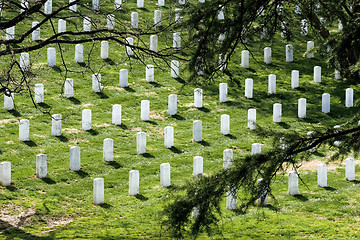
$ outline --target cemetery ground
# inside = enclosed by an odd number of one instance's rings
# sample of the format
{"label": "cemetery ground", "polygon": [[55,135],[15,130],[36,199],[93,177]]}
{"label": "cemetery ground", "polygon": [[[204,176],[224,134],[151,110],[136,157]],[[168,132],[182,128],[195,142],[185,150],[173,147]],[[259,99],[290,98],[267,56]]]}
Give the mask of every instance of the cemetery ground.
{"label": "cemetery ground", "polygon": [[[172,201],[171,197],[183,192],[182,186],[192,180],[193,157],[201,155],[204,159],[204,175],[214,174],[222,168],[223,149],[233,149],[235,165],[238,157],[250,154],[252,143],[261,143],[263,153],[272,146],[272,138],[261,131],[260,127],[278,132],[296,131],[305,134],[315,128],[330,127],[348,122],[350,116],[359,111],[358,104],[351,108],[345,108],[345,88],[354,88],[354,100],[358,97],[359,87],[348,82],[334,79],[333,69],[329,69],[320,56],[310,59],[303,56],[306,51],[306,42],[313,38],[297,36],[290,42],[294,47],[294,62],[285,62],[285,46],[287,42],[277,35],[273,41],[260,41],[256,36],[248,40],[250,49],[258,63],[250,57],[250,68],[244,69],[240,66],[241,50],[240,46],[228,65],[234,77],[240,84],[231,83],[227,76],[218,73],[213,83],[205,86],[184,85],[183,79],[172,79],[168,66],[159,62],[160,66],[155,69],[155,83],[145,81],[145,66],[136,58],[127,59],[124,47],[110,41],[109,60],[100,59],[100,42],[92,51],[92,69],[101,69],[102,93],[93,93],[91,85],[91,70],[86,70],[87,63],[80,65],[74,61],[74,45],[61,45],[67,67],[80,72],[68,72],[67,77],[74,79],[74,98],[66,99],[61,92],[64,81],[64,68],[61,64],[57,45],[57,67],[51,68],[47,66],[46,49],[30,54],[35,74],[31,84],[42,83],[45,87],[45,103],[39,105],[52,114],[62,114],[62,136],[56,137],[51,135],[51,117],[34,108],[27,92],[15,95],[16,110],[8,111],[0,108],[0,162],[10,161],[12,165],[12,186],[0,188],[0,239],[116,239],[171,238],[162,222],[161,211]],[[289,196],[287,192],[287,172],[279,173],[272,185],[272,195],[267,206],[254,205],[245,213],[225,210],[218,226],[210,239],[295,239],[310,238],[339,239],[358,238],[360,225],[359,184],[357,180],[350,182],[345,180],[345,168],[339,159],[328,168],[328,188],[317,187],[315,167],[300,168],[299,173],[304,182],[300,182],[299,196]],[[104,178],[105,188],[105,204],[93,205],[93,178]],[[140,195],[128,196],[129,170],[140,170]],[[35,160],[37,154],[47,154],[48,164],[48,178],[36,178]],[[69,152],[71,146],[79,146],[81,150],[81,171],[69,171]],[[323,146],[303,161],[328,162],[333,149]],[[161,163],[171,163],[171,187],[161,187],[159,173]],[[103,142],[104,138],[112,138],[114,142],[114,162],[103,162]],[[19,119],[30,119],[30,141],[24,142],[19,141]],[[139,156],[136,151],[136,134],[141,131],[147,132],[147,153]],[[88,131],[81,130],[81,113],[82,109],[92,109],[92,129]],[[192,140],[192,124],[193,120],[201,120],[203,125],[203,141],[198,143]],[[168,149],[164,147],[164,130],[165,126],[173,126],[175,134],[175,147]],[[111,123],[112,104],[122,104],[122,124],[118,127]],[[257,129],[252,131],[247,128],[247,112],[249,108],[257,108]],[[140,100],[150,100],[150,121],[140,121]],[[222,114],[230,114],[230,135],[225,136],[220,133],[220,118]],[[328,115],[321,112],[321,97],[323,93],[331,93],[331,111]],[[254,97],[250,100],[244,96],[244,83],[246,78],[254,78]],[[177,94],[177,115],[171,117],[167,112],[169,94]],[[194,107],[193,93],[196,86],[203,89],[203,108],[198,109]],[[297,118],[297,108],[298,98],[307,98],[307,113],[304,119]],[[119,88],[119,69],[129,69],[129,88]],[[273,103],[282,103],[282,123],[272,123]],[[172,33],[165,31],[159,35],[159,49],[172,45]],[[228,82],[228,102],[219,103],[219,86],[221,82]],[[267,94],[269,73],[277,76],[276,94]],[[291,71],[297,69],[300,73],[300,88],[291,89]],[[322,66],[322,83],[313,83],[313,66]],[[263,64],[263,48],[272,47],[272,64]],[[156,2],[145,2],[153,7],[138,11],[151,21]],[[180,76],[185,79],[189,74],[184,67],[185,62],[180,62]],[[84,44],[84,57],[90,50],[92,44]],[[238,203],[246,193],[238,193]],[[356,166],[356,179],[359,179],[359,166]],[[135,3],[129,3],[129,9],[135,9]],[[210,238],[204,233],[198,237],[204,239]],[[145,59],[146,64],[152,64],[152,59]],[[46,34],[48,30],[44,28],[40,34]],[[131,12],[123,10],[129,16]]]}

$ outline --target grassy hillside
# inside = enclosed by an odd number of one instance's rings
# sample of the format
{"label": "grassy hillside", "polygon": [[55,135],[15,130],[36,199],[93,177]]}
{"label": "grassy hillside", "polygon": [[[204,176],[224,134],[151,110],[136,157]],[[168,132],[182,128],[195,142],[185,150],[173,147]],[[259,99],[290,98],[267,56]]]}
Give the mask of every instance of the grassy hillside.
{"label": "grassy hillside", "polygon": [[[192,180],[192,167],[193,157],[199,155],[204,158],[204,175],[212,174],[221,169],[223,150],[232,148],[235,158],[251,153],[251,143],[262,143],[262,150],[266,151],[271,145],[271,139],[250,131],[247,127],[247,109],[257,108],[257,125],[281,132],[296,131],[306,133],[316,127],[330,127],[345,123],[359,108],[345,108],[345,88],[353,87],[356,100],[359,87],[340,80],[334,80],[333,71],[320,56],[310,59],[303,56],[306,49],[306,43],[311,37],[296,36],[292,42],[294,46],[294,63],[285,63],[285,41],[278,35],[273,41],[262,41],[258,38],[248,39],[250,49],[256,59],[250,59],[250,69],[243,69],[240,65],[242,48],[237,49],[229,64],[229,68],[242,85],[232,84],[225,75],[219,74],[214,83],[207,86],[183,85],[182,80],[170,78],[170,69],[163,64],[155,69],[155,83],[145,82],[145,65],[136,58],[127,59],[124,47],[110,41],[110,60],[105,61],[100,58],[100,43],[96,42],[92,52],[90,44],[84,44],[84,57],[91,52],[91,67],[96,72],[101,69],[102,81],[102,94],[92,93],[91,82],[92,71],[74,61],[74,45],[61,45],[67,67],[72,70],[65,76],[74,79],[75,92],[73,100],[65,98],[62,93],[65,69],[60,60],[60,49],[56,45],[58,68],[47,67],[46,48],[30,53],[33,71],[37,73],[29,84],[43,83],[45,87],[45,103],[40,106],[52,114],[62,114],[62,137],[51,136],[51,117],[34,108],[27,92],[15,95],[16,111],[10,111],[0,108],[0,162],[10,161],[12,165],[12,187],[0,187],[0,239],[116,239],[169,238],[169,234],[161,224],[160,212],[169,202],[168,197],[183,191],[181,186]],[[294,239],[307,237],[333,239],[358,237],[359,215],[360,207],[357,202],[359,197],[358,182],[346,182],[343,165],[337,162],[328,174],[328,188],[319,188],[316,183],[316,172],[304,170],[301,174],[308,187],[300,183],[300,195],[296,197],[287,196],[287,173],[281,174],[273,181],[273,193],[277,199],[270,198],[268,207],[255,206],[243,215],[225,210],[219,229],[211,238],[216,239]],[[140,26],[153,23],[153,11],[157,9],[156,1],[145,1],[146,9],[136,9],[136,2],[125,2],[123,10],[114,13],[129,22],[131,11],[139,11]],[[93,178],[105,178],[105,204],[99,206],[93,205]],[[35,158],[40,153],[48,154],[48,178],[40,179],[35,176]],[[128,178],[130,170],[140,170],[140,196],[128,196]],[[71,146],[81,146],[81,172],[69,171],[69,151]],[[103,162],[102,143],[105,138],[114,138],[114,162]],[[171,188],[160,187],[160,163],[171,163]],[[30,142],[20,142],[18,134],[19,119],[30,119]],[[147,155],[136,155],[136,132],[145,131],[147,135]],[[203,120],[203,143],[192,142],[192,124],[194,120]],[[167,99],[170,94],[178,94],[178,115],[173,118],[167,114]],[[175,133],[175,148],[169,149],[164,147],[164,130],[165,126],[173,126]],[[81,113],[83,109],[92,109],[92,131],[84,131],[81,127]],[[116,126],[111,123],[112,104],[122,104],[122,126]],[[202,86],[204,94],[204,109],[195,109],[193,102],[193,90]],[[221,114],[229,114],[231,123],[230,136],[223,136],[220,132],[220,118]],[[150,122],[140,121],[140,100],[150,100]],[[282,124],[272,123],[272,107],[274,103],[283,103]],[[218,86],[222,81],[229,84],[229,102],[219,103]],[[331,114],[321,113],[321,93],[331,93]],[[307,98],[307,118],[297,119],[297,100],[302,97]],[[267,79],[269,74],[277,74],[277,94],[267,95]],[[247,99],[244,95],[244,81],[249,77],[254,79],[254,99]],[[172,32],[164,31],[159,37],[159,49],[172,46]],[[129,69],[129,88],[119,88],[119,69]],[[272,65],[263,64],[263,49],[266,45],[272,47]],[[293,69],[300,71],[300,88],[292,89],[290,83]],[[313,82],[313,66],[322,66],[322,81],[319,85]],[[323,147],[310,159],[326,162],[329,150]],[[16,31],[25,31],[36,18],[29,18],[24,23],[16,27]],[[166,3],[167,7],[163,8],[163,17],[169,16],[175,5]],[[189,74],[185,67],[186,62],[180,62],[180,76],[186,78]],[[110,1],[103,1],[102,9],[112,9],[114,4]],[[49,26],[41,29],[41,36],[52,35]],[[73,20],[75,24],[68,24],[69,29],[82,25],[82,19]],[[6,57],[0,61],[2,68],[6,66]],[[53,1],[54,8],[61,5],[61,1]],[[4,18],[12,16],[4,10]],[[149,57],[145,63],[149,65],[153,61]],[[209,238],[205,233],[200,238]],[[319,44],[315,38],[315,45]]]}

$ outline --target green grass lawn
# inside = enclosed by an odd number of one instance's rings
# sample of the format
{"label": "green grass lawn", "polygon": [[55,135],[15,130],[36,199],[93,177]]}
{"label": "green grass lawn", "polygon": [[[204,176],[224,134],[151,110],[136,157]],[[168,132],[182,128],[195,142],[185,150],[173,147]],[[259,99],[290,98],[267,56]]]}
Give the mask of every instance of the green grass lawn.
{"label": "green grass lawn", "polygon": [[[327,63],[320,57],[309,59],[303,56],[306,49],[306,43],[311,37],[296,36],[291,43],[294,47],[294,62],[285,63],[285,46],[287,42],[278,36],[271,41],[262,41],[255,36],[247,41],[255,59],[250,59],[250,69],[241,69],[241,46],[237,49],[228,66],[240,85],[231,83],[226,75],[218,74],[213,83],[206,86],[184,85],[181,80],[171,78],[169,68],[159,61],[155,73],[155,83],[151,84],[145,81],[145,65],[137,58],[127,58],[124,47],[110,41],[110,62],[100,59],[100,43],[84,44],[84,57],[91,52],[91,66],[87,63],[83,66],[74,62],[74,46],[65,44],[60,47],[67,66],[71,71],[67,72],[60,61],[60,49],[56,45],[58,68],[47,67],[46,48],[30,53],[34,75],[30,83],[32,90],[37,82],[45,85],[45,103],[40,106],[51,114],[62,114],[62,137],[51,136],[51,117],[34,108],[27,92],[15,94],[16,111],[10,111],[0,108],[0,162],[10,161],[12,165],[12,187],[0,187],[0,239],[115,239],[170,238],[169,234],[161,224],[161,211],[169,202],[169,197],[181,193],[183,185],[192,180],[192,167],[193,157],[199,155],[204,158],[204,175],[213,174],[222,168],[222,155],[224,149],[234,149],[234,159],[250,154],[252,143],[261,143],[263,152],[271,147],[272,139],[250,131],[247,127],[247,109],[257,108],[257,124],[263,128],[279,132],[296,131],[306,133],[314,128],[329,127],[346,123],[352,115],[359,111],[359,107],[345,108],[345,88],[354,87],[354,99],[358,98],[359,87],[342,80],[334,80],[333,69],[327,68]],[[347,239],[359,237],[359,181],[349,182],[345,180],[344,166],[336,162],[338,168],[328,171],[328,188],[317,187],[315,170],[299,172],[307,186],[300,183],[300,196],[288,196],[287,191],[287,173],[280,173],[273,183],[274,198],[269,198],[269,207],[252,206],[245,215],[225,210],[216,232],[209,238],[218,239],[300,239],[304,238]],[[154,10],[159,9],[154,1],[145,1],[146,9],[136,9],[136,2],[125,2],[123,10],[114,13],[129,25],[131,11],[139,11],[139,27],[152,24]],[[105,204],[99,206],[93,205],[93,178],[105,178]],[[35,156],[42,153],[48,156],[48,179],[38,179],[35,174]],[[128,178],[130,170],[140,170],[140,196],[128,196]],[[81,172],[69,171],[69,152],[71,146],[79,146],[81,150]],[[104,138],[114,138],[114,162],[104,162],[102,158],[102,147]],[[30,142],[25,143],[18,140],[18,124],[20,119],[30,119]],[[160,163],[171,163],[171,188],[160,187]],[[147,135],[147,155],[136,155],[136,132],[145,131]],[[192,124],[193,120],[203,120],[203,143],[192,142]],[[101,69],[102,81],[102,94],[92,93],[91,80],[92,72],[89,67],[96,72]],[[175,149],[164,148],[164,130],[165,126],[173,126],[175,133]],[[170,94],[178,94],[178,114],[175,118],[167,114],[167,99]],[[68,100],[61,92],[65,77],[74,78],[74,99]],[[83,109],[92,109],[92,131],[83,131],[81,125],[81,113]],[[122,104],[122,126],[116,126],[111,123],[112,104]],[[223,136],[220,132],[220,118],[221,114],[229,114],[231,123],[230,136]],[[140,100],[150,100],[150,122],[140,121]],[[194,109],[193,92],[196,87],[203,87],[203,109]],[[167,30],[159,35],[159,49],[172,46],[172,32]],[[321,95],[326,92],[331,94],[331,114],[321,113]],[[282,103],[282,124],[272,123],[272,107],[274,103]],[[304,120],[297,117],[297,100],[303,97],[307,99],[307,116]],[[254,78],[254,98],[248,100],[244,95],[244,83],[246,78]],[[220,82],[228,82],[228,103],[219,103],[218,88]],[[277,93],[272,95],[267,94],[268,74],[277,74]],[[129,69],[129,88],[119,88],[119,69]],[[307,160],[328,161],[329,150],[325,146]],[[290,83],[293,69],[300,71],[300,88],[292,89]],[[263,47],[272,47],[272,65],[263,64]],[[322,81],[319,85],[313,82],[313,66],[322,66]],[[17,32],[25,31],[36,18],[29,18],[21,25],[16,27]],[[82,24],[82,19],[69,19],[68,28],[73,29]],[[164,19],[169,16],[175,5],[166,3],[163,14]],[[185,67],[186,62],[180,62],[180,75],[185,79],[189,74]],[[113,9],[113,1],[102,1],[102,11]],[[50,25],[41,29],[42,37],[51,35]],[[0,62],[2,69],[6,68],[7,58],[2,58]],[[53,8],[61,6],[61,1],[53,1]],[[151,64],[153,60],[147,57],[144,64]],[[204,233],[198,237],[205,239],[210,237]],[[4,10],[4,18],[12,16]],[[315,45],[320,44],[320,40],[315,39]],[[93,19],[105,19],[100,15]],[[149,43],[149,35],[143,40]],[[24,42],[31,43],[31,37]]]}

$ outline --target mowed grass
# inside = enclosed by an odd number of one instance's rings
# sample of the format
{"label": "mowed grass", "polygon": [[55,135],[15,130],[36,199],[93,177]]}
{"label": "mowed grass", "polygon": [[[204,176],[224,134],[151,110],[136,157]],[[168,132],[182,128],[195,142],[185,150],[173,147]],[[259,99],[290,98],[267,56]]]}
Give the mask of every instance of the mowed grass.
{"label": "mowed grass", "polygon": [[[66,72],[60,60],[60,50],[57,45],[57,68],[48,68],[46,58],[46,49],[31,53],[33,76],[30,83],[32,87],[37,83],[43,83],[45,87],[45,104],[39,106],[53,114],[62,114],[62,137],[51,136],[51,117],[34,108],[27,92],[15,95],[16,111],[0,110],[0,161],[10,161],[12,165],[12,187],[0,187],[0,230],[4,239],[74,239],[171,238],[165,227],[161,225],[161,210],[171,202],[168,197],[181,193],[183,185],[192,180],[192,167],[193,157],[199,155],[204,157],[204,175],[214,174],[222,168],[222,151],[230,148],[234,150],[234,159],[251,153],[251,143],[261,142],[263,152],[270,148],[272,140],[247,129],[247,109],[257,108],[257,124],[263,128],[281,132],[298,131],[305,134],[314,128],[329,127],[345,123],[360,108],[344,108],[345,88],[353,87],[357,99],[359,87],[342,80],[334,80],[333,71],[321,57],[310,59],[303,56],[306,49],[306,42],[313,38],[296,36],[290,43],[294,45],[294,63],[285,63],[285,45],[289,43],[277,36],[271,41],[261,41],[256,37],[247,40],[255,58],[250,60],[250,69],[242,69],[240,63],[242,47],[238,48],[228,65],[235,78],[240,81],[240,86],[230,82],[227,76],[220,74],[215,78],[215,82],[206,86],[183,85],[181,80],[171,78],[169,68],[159,60],[155,73],[155,83],[151,84],[145,81],[145,66],[140,60],[126,56],[124,47],[110,41],[110,62],[100,59],[100,43],[84,44],[84,57],[91,52],[91,63],[85,62],[85,67],[74,62],[74,46],[63,44],[61,48],[67,67],[72,71]],[[327,239],[356,238],[359,224],[358,182],[346,182],[344,167],[338,162],[337,169],[330,170],[328,176],[328,188],[316,187],[316,171],[299,172],[307,186],[300,183],[300,195],[296,197],[287,195],[287,173],[279,174],[273,183],[273,193],[276,198],[270,198],[268,207],[253,207],[244,215],[224,210],[218,230],[210,237],[216,239],[270,239],[323,238]],[[123,10],[114,13],[129,22],[131,11],[138,11],[140,18],[139,26],[146,30],[153,22],[153,11],[158,8],[155,1],[145,1],[146,10],[136,9],[136,2],[125,2]],[[105,204],[99,206],[93,205],[92,192],[93,178],[104,177],[105,185]],[[35,174],[35,158],[42,153],[48,156],[48,179],[38,179]],[[130,170],[140,170],[140,196],[128,196],[128,178]],[[81,172],[69,171],[69,151],[71,146],[81,146]],[[30,142],[25,143],[18,140],[18,124],[20,119],[30,119]],[[105,138],[114,138],[114,162],[103,162],[102,144]],[[160,163],[171,163],[171,188],[160,187]],[[136,155],[136,132],[145,131],[147,135],[147,155]],[[203,143],[192,142],[192,124],[193,120],[203,120]],[[165,149],[163,133],[166,126],[173,126],[175,130],[175,149]],[[62,88],[65,77],[74,78],[75,93],[73,100],[63,97]],[[178,94],[178,114],[175,118],[167,114],[167,99],[170,94]],[[92,131],[83,131],[81,125],[81,113],[83,109],[92,109]],[[112,104],[122,104],[122,126],[114,126],[111,122]],[[274,103],[283,103],[283,124],[272,123],[272,107]],[[202,86],[204,94],[204,109],[195,109],[193,102],[193,90]],[[229,114],[231,123],[230,136],[220,135],[220,118],[221,114]],[[102,76],[102,94],[92,93],[91,74],[99,71]],[[150,100],[150,122],[143,122],[140,118],[140,100]],[[331,114],[321,114],[321,93],[331,93]],[[307,98],[307,119],[297,119],[297,100],[302,97]],[[219,82],[228,82],[229,92],[227,103],[219,103],[218,86]],[[165,30],[159,37],[159,49],[172,46],[172,31]],[[277,94],[267,95],[267,78],[269,74],[277,74]],[[244,95],[244,81],[249,77],[254,79],[254,99],[247,99]],[[123,89],[119,87],[119,69],[129,68],[129,88]],[[294,68],[300,71],[300,89],[291,89],[291,72]],[[272,47],[272,65],[263,64],[263,49],[266,45]],[[313,66],[322,66],[322,83],[317,85],[313,81]],[[327,162],[329,149],[321,148],[316,155],[304,160],[314,159]],[[67,29],[81,28],[82,19],[69,18]],[[17,32],[24,32],[36,18],[29,18],[21,25],[16,27]],[[163,18],[171,16],[175,2],[163,9]],[[180,75],[184,78],[189,75],[185,67],[186,62],[180,62]],[[102,0],[101,10],[111,10],[114,3]],[[41,29],[41,36],[51,36],[49,25]],[[105,16],[90,15],[100,23],[105,25]],[[7,59],[3,58],[0,63],[2,68],[6,68]],[[145,64],[152,64],[152,58],[145,58]],[[57,1],[53,1],[54,8],[62,4]],[[209,238],[204,232],[199,238]],[[149,42],[149,36],[144,36],[144,41]],[[5,18],[10,16],[3,12]]]}

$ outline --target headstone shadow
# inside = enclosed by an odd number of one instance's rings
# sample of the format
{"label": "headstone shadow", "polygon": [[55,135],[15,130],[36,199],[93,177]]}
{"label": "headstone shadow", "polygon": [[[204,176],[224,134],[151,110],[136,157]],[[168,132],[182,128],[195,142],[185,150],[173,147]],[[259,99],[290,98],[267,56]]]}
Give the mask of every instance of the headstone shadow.
{"label": "headstone shadow", "polygon": [[23,143],[30,147],[36,147],[37,145],[34,141],[30,140],[28,141],[24,141]]}
{"label": "headstone shadow", "polygon": [[140,155],[144,156],[142,157],[149,158],[155,158],[152,154],[148,153],[145,153]]}
{"label": "headstone shadow", "polygon": [[46,178],[40,178],[42,181],[48,184],[56,184],[56,181],[55,181],[49,177],[44,177]]}
{"label": "headstone shadow", "polygon": [[174,146],[169,149],[174,153],[177,153],[178,154],[182,153],[182,151]]}
{"label": "headstone shadow", "polygon": [[6,186],[5,188],[10,191],[13,192],[19,189],[13,185],[12,183],[10,186]]}
{"label": "headstone shadow", "polygon": [[176,119],[179,120],[185,120],[185,118],[177,114],[173,115],[171,117]]}
{"label": "headstone shadow", "polygon": [[135,90],[133,88],[129,87],[125,87],[124,90],[128,92],[135,92]]}
{"label": "headstone shadow", "polygon": [[151,85],[158,88],[164,86],[156,82],[150,82]]}
{"label": "headstone shadow", "polygon": [[98,131],[94,129],[89,129],[91,130],[86,130],[87,132],[94,136],[98,135],[100,133]]}
{"label": "headstone shadow", "polygon": [[208,113],[209,112],[211,111],[209,109],[205,107],[202,107],[197,109],[201,110],[200,111]]}
{"label": "headstone shadow", "polygon": [[306,196],[299,194],[292,196],[296,198],[299,200],[304,202],[309,200]]}
{"label": "headstone shadow", "polygon": [[38,105],[43,108],[51,108],[51,106],[46,103],[39,103]]}
{"label": "headstone shadow", "polygon": [[336,191],[336,189],[332,187],[324,187],[322,188],[328,191]]}
{"label": "headstone shadow", "polygon": [[89,174],[81,169],[79,171],[75,171],[76,174],[81,177],[84,178],[89,176]]}
{"label": "headstone shadow", "polygon": [[73,97],[69,98],[68,98],[72,103],[77,105],[81,103],[77,98]]}
{"label": "headstone shadow", "polygon": [[200,144],[205,147],[211,146],[210,145],[207,141],[201,140],[203,141],[197,142]]}
{"label": "headstone shadow", "polygon": [[102,99],[107,99],[110,97],[108,95],[102,92],[97,92],[99,93],[95,93]]}
{"label": "headstone shadow", "polygon": [[21,117],[22,116],[21,113],[16,110],[9,110],[7,111],[15,117]]}
{"label": "headstone shadow", "polygon": [[121,125],[115,125],[125,130],[129,129],[128,128],[125,124],[122,123]]}
{"label": "headstone shadow", "polygon": [[153,125],[159,125],[154,121],[150,121],[152,120],[148,121],[145,121]]}
{"label": "headstone shadow", "polygon": [[291,126],[288,124],[284,122],[281,122],[277,123],[278,125],[285,129],[289,129]]}
{"label": "headstone shadow", "polygon": [[135,195],[135,198],[140,199],[138,200],[144,201],[148,200],[148,197],[144,196],[145,195],[137,194],[139,195]]}
{"label": "headstone shadow", "polygon": [[107,163],[107,164],[112,166],[113,168],[118,169],[124,167],[122,165],[115,161],[110,161],[108,162]]}
{"label": "headstone shadow", "polygon": [[115,65],[115,63],[112,59],[108,58],[103,60],[110,65]]}
{"label": "headstone shadow", "polygon": [[107,209],[112,207],[113,206],[107,203],[104,203],[97,205],[103,208],[106,208]]}
{"label": "headstone shadow", "polygon": [[237,139],[237,137],[231,134],[228,134],[226,135],[223,136],[230,138],[231,139]]}
{"label": "headstone shadow", "polygon": [[62,142],[68,142],[69,140],[66,136],[60,135],[61,136],[56,136],[56,138],[60,140]]}

